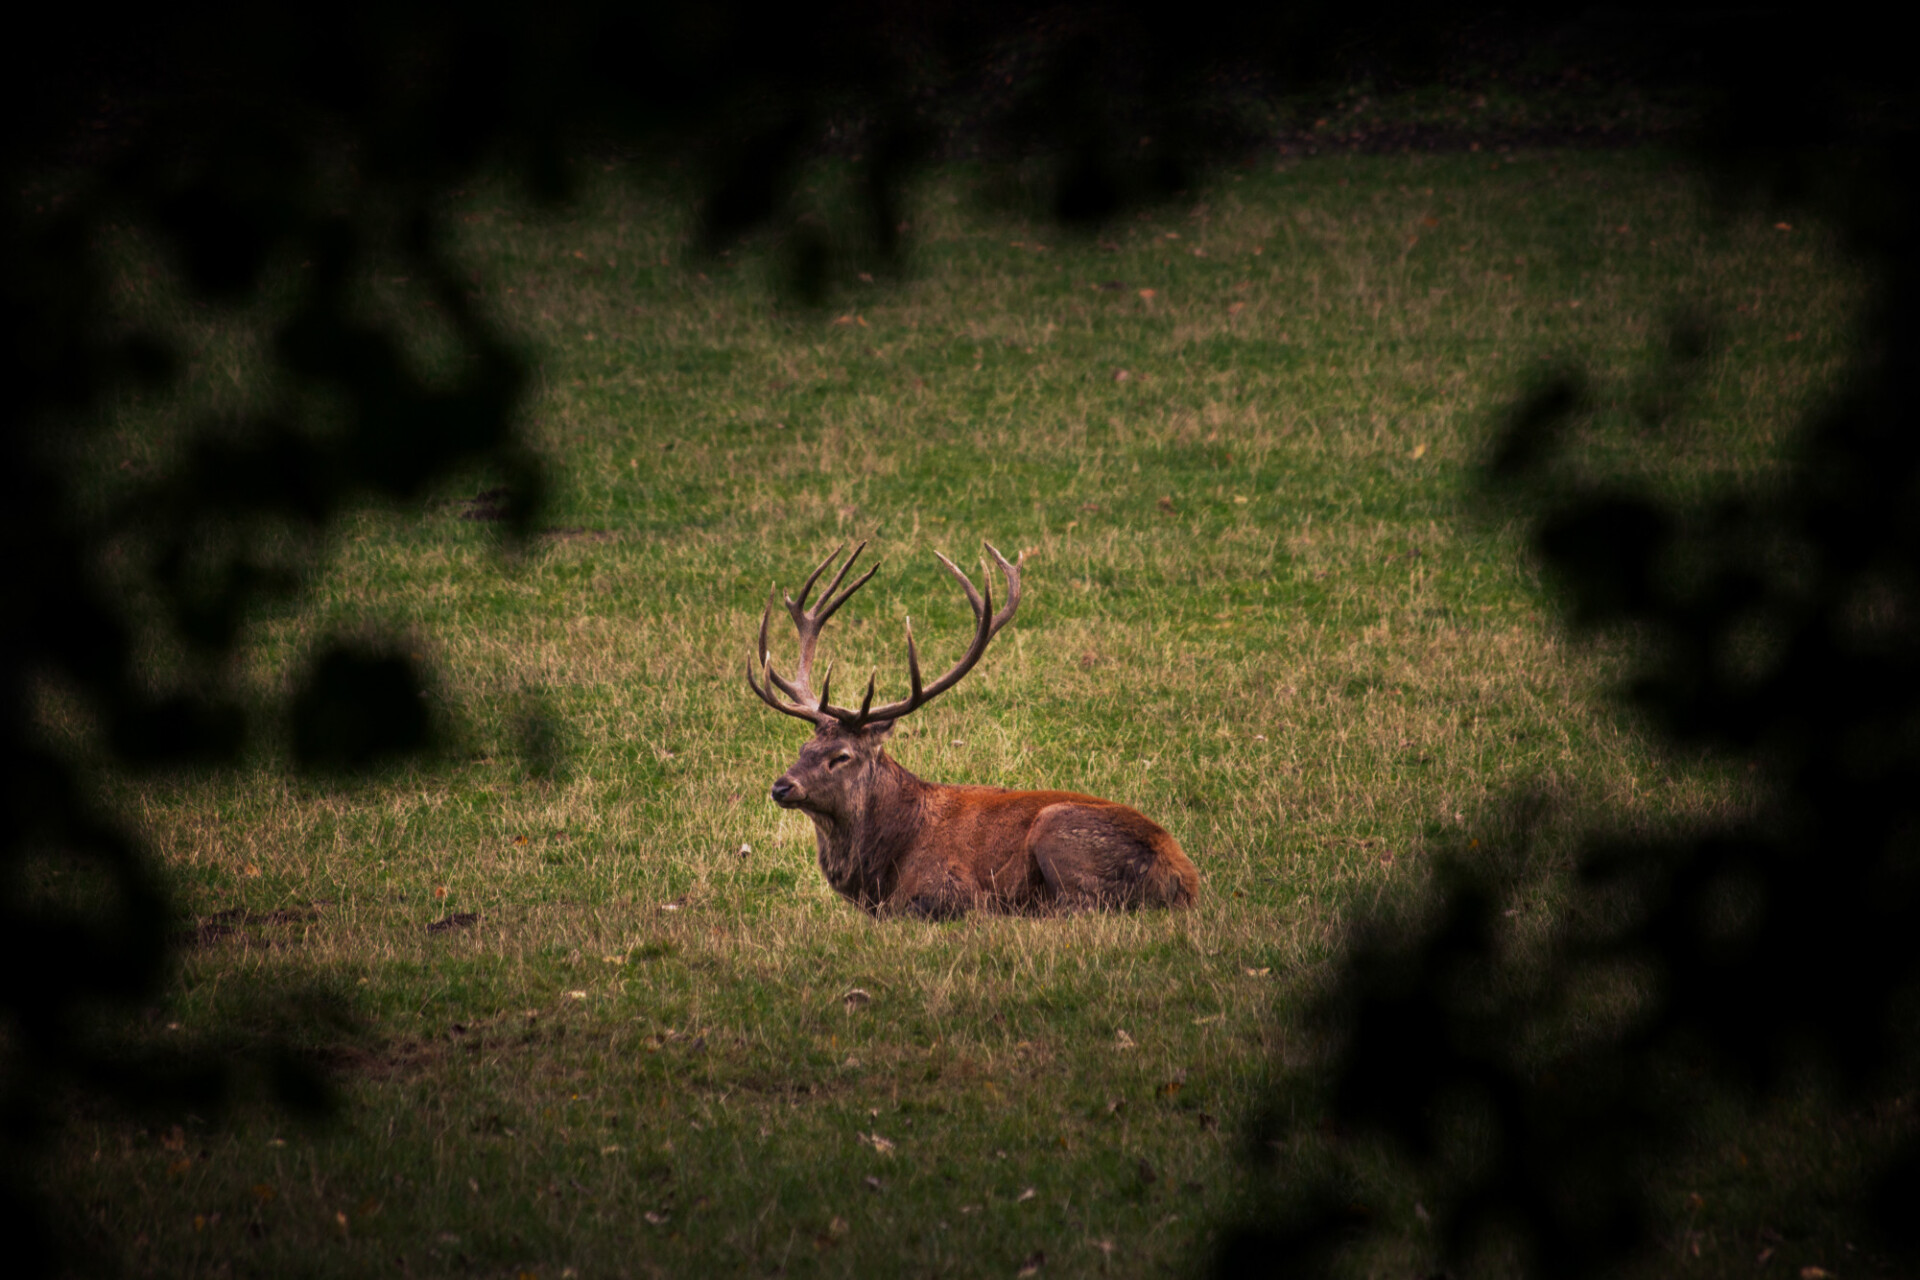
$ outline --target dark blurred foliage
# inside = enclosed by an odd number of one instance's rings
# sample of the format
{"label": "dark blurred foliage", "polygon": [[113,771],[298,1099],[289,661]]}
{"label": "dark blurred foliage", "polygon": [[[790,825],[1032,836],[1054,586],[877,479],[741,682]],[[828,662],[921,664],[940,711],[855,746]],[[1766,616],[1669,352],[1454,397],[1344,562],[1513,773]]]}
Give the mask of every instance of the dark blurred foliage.
{"label": "dark blurred foliage", "polygon": [[[1522,516],[1575,629],[1631,636],[1638,656],[1628,699],[1675,753],[1730,763],[1754,783],[1744,816],[1694,830],[1623,831],[1603,817],[1576,815],[1574,875],[1545,941],[1520,941],[1508,907],[1549,872],[1536,844],[1545,816],[1535,799],[1519,796],[1481,817],[1476,839],[1439,840],[1436,890],[1415,910],[1360,924],[1335,987],[1317,1012],[1331,1058],[1283,1079],[1254,1143],[1266,1159],[1302,1136],[1293,1117],[1310,1114],[1337,1154],[1284,1195],[1271,1217],[1227,1237],[1215,1266],[1221,1276],[1330,1274],[1381,1229],[1351,1202],[1364,1159],[1383,1156],[1418,1181],[1441,1271],[1469,1275],[1491,1248],[1511,1248],[1526,1273],[1580,1277],[1656,1256],[1663,1243],[1650,1173],[1683,1156],[1690,1121],[1714,1100],[1758,1112],[1782,1093],[1813,1097],[1837,1127],[1848,1114],[1899,1114],[1920,1084],[1920,931],[1920,397],[1920,226],[1911,92],[1868,26],[1783,24],[1761,14],[1667,28],[1691,44],[1701,85],[1719,105],[1693,150],[1730,216],[1790,217],[1834,228],[1874,281],[1846,390],[1807,422],[1778,482],[1690,503],[1671,501],[1582,467],[1566,447],[1601,398],[1576,369],[1548,377],[1520,399],[1494,444],[1482,500]],[[1907,1125],[1851,1204],[1883,1266],[1920,1255],[1920,1141]],[[1684,430],[1685,392],[1709,347],[1698,324],[1675,324],[1668,368],[1628,399],[1664,429]],[[1639,985],[1639,1003],[1595,1016],[1628,977]]]}

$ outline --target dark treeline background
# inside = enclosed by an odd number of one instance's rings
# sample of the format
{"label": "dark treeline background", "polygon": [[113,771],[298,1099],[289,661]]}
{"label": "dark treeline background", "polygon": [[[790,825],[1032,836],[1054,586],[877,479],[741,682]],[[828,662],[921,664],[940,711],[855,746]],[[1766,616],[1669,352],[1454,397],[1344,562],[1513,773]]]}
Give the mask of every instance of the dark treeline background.
{"label": "dark treeline background", "polygon": [[[1408,937],[1359,935],[1342,986],[1323,1011],[1334,1056],[1308,1088],[1354,1132],[1375,1135],[1435,1181],[1438,1237],[1461,1259],[1493,1222],[1514,1230],[1547,1274],[1591,1271],[1647,1246],[1639,1173],[1676,1133],[1675,1061],[1727,1091],[1763,1090],[1812,1063],[1846,1106],[1905,1096],[1910,1083],[1920,748],[1920,437],[1912,428],[1915,316],[1911,133],[1898,42],[1833,10],[1612,8],[1544,22],[1474,6],[838,4],[768,8],[716,1],[686,6],[566,5],[516,11],[401,3],[304,15],[247,5],[167,15],[64,7],[0,53],[6,102],[0,530],[11,584],[0,628],[0,1143],[0,1212],[11,1257],[43,1270],[57,1256],[34,1198],[32,1152],[63,1099],[213,1108],[249,1094],[324,1110],[325,1080],[295,1055],[271,1048],[186,1058],[152,1049],[139,1013],[165,980],[174,922],[154,859],[92,792],[94,771],[207,768],[264,743],[284,743],[289,769],[351,775],[432,748],[423,672],[396,638],[363,632],[319,637],[296,685],[270,706],[240,695],[230,675],[242,621],[262,603],[298,592],[337,515],[370,502],[413,504],[454,475],[477,475],[502,492],[503,555],[539,516],[540,464],[515,438],[529,356],[476,311],[444,250],[440,198],[484,171],[561,202],[576,159],[607,155],[696,184],[709,249],[752,230],[774,237],[797,305],[822,302],[849,254],[885,269],[901,249],[900,194],[920,163],[975,158],[1006,192],[1081,228],[1182,190],[1214,166],[1327,138],[1275,133],[1248,104],[1313,104],[1361,79],[1383,93],[1497,71],[1523,91],[1577,65],[1589,82],[1633,85],[1683,105],[1684,146],[1727,198],[1829,219],[1877,280],[1849,396],[1809,425],[1789,482],[1681,511],[1560,465],[1554,440],[1587,403],[1576,371],[1518,396],[1487,478],[1487,499],[1525,512],[1579,624],[1634,624],[1644,639],[1638,698],[1675,743],[1749,759],[1766,781],[1761,809],[1727,830],[1592,835],[1580,891],[1606,895],[1607,911],[1570,917],[1546,966],[1525,984],[1499,982],[1498,902],[1524,861],[1530,815],[1519,796]],[[258,299],[277,261],[313,263],[265,345],[273,409],[191,423],[179,464],[116,486],[103,504],[84,475],[90,442],[125,396],[163,391],[185,375],[179,336],[113,316],[106,302],[105,233],[130,227],[171,256],[201,304],[237,308]],[[1626,957],[1658,972],[1658,1003],[1618,1037],[1544,1073],[1518,1047],[1595,970]],[[1335,1175],[1293,1193],[1223,1244],[1220,1269],[1307,1272],[1355,1235]],[[403,361],[400,336],[354,312],[348,298],[376,264],[425,282],[460,345],[454,375],[426,382]],[[788,183],[820,151],[860,154],[867,183],[848,227],[819,229],[789,217]],[[43,740],[35,708],[51,691],[83,709],[98,728],[96,756],[75,761]],[[1920,1205],[1920,1152],[1908,1151],[1878,1183],[1886,1249],[1914,1246],[1901,1206]],[[1509,140],[1580,144],[1621,135],[1573,112]],[[1464,136],[1431,127],[1345,135],[1350,147],[1459,146]],[[1472,1161],[1454,1150],[1462,1106],[1495,1137]],[[1699,344],[1678,333],[1673,366],[1682,378]],[[49,894],[48,864],[85,889]]]}

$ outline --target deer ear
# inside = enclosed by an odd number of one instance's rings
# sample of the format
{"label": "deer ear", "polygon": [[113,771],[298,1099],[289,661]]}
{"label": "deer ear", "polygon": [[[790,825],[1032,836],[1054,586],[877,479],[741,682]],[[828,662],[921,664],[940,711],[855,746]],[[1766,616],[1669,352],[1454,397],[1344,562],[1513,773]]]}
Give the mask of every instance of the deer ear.
{"label": "deer ear", "polygon": [[886,741],[897,721],[890,720],[874,721],[865,727],[864,731],[869,741],[876,744]]}

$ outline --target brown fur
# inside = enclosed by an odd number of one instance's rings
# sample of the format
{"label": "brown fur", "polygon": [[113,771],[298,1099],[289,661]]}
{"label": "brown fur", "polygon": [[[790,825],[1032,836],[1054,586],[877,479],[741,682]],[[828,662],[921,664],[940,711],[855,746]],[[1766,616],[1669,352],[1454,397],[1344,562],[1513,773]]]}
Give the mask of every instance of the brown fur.
{"label": "brown fur", "polygon": [[806,812],[816,825],[820,866],[833,888],[870,913],[950,918],[975,908],[1022,912],[1189,905],[1197,895],[1198,873],[1174,837],[1137,811],[1112,802],[1076,793],[942,785],[921,780],[887,756],[883,743],[892,725],[887,721],[852,729],[831,721],[819,727],[792,767],[773,785],[775,803]]}

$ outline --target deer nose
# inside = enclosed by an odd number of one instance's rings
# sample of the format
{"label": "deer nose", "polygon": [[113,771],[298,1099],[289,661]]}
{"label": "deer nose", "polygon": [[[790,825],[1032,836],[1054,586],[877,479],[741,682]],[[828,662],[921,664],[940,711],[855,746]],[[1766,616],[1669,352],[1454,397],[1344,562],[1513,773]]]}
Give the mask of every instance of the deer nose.
{"label": "deer nose", "polygon": [[784,802],[795,793],[796,789],[793,784],[784,778],[780,778],[774,783],[771,790],[772,799],[777,803]]}

